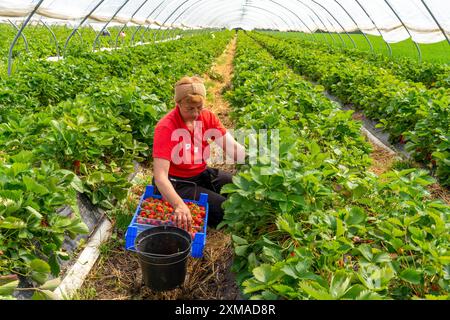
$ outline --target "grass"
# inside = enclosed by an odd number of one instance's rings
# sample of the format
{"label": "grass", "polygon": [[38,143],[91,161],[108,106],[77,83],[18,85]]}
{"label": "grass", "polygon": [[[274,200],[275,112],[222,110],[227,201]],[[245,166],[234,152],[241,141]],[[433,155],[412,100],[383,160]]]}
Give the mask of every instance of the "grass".
{"label": "grass", "polygon": [[[422,53],[422,61],[450,64],[450,45],[445,41],[431,44],[418,44]],[[344,47],[342,41],[344,41],[347,48],[352,48],[353,46],[352,42],[346,34],[341,34],[342,40],[336,34],[332,34],[333,38],[327,33],[317,33],[313,35],[299,32],[290,32],[288,33],[274,33],[280,36],[280,34],[288,38],[297,37],[307,40],[314,41],[318,41],[336,46]],[[397,43],[390,44],[393,58],[407,57],[413,59],[418,60],[418,52],[411,38]],[[374,52],[381,53],[389,57],[389,50],[382,38],[378,36],[367,35],[374,48]],[[351,38],[355,41],[357,48],[363,51],[370,51],[370,46],[362,34],[350,34]]]}
{"label": "grass", "polygon": [[100,254],[101,254],[103,258],[110,256],[115,248],[123,246],[125,241],[124,239],[118,237],[116,230],[111,236],[111,238],[106,242],[102,243],[99,247]]}
{"label": "grass", "polygon": [[403,170],[413,168],[421,168],[411,160],[399,160],[393,162],[391,169],[401,171],[399,170]]}
{"label": "grass", "polygon": [[89,287],[91,286],[87,287],[83,287],[80,289],[72,296],[71,300],[93,300],[96,298],[97,294],[96,289],[93,287]]}

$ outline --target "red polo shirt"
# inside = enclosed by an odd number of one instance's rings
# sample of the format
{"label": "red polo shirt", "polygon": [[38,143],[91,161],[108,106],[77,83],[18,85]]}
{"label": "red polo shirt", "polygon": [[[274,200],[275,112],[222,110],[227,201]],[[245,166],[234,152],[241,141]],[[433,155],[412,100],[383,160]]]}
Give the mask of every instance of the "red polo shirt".
{"label": "red polo shirt", "polygon": [[205,170],[207,165],[206,161],[209,157],[209,146],[208,139],[214,140],[226,134],[226,129],[217,117],[209,110],[203,109],[195,123],[194,131],[190,131],[183,120],[178,107],[175,108],[159,120],[155,128],[153,146],[153,158],[161,158],[170,161],[169,175],[179,177],[186,178],[196,176]]}

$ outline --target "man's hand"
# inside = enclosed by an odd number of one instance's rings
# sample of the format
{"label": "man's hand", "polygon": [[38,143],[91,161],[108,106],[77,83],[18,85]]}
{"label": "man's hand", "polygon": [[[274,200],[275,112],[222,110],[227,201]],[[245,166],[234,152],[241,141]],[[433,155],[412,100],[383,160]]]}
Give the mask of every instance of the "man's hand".
{"label": "man's hand", "polygon": [[192,224],[192,218],[190,210],[187,205],[183,202],[183,203],[177,206],[174,211],[175,225],[180,228],[182,228],[189,232],[190,232]]}

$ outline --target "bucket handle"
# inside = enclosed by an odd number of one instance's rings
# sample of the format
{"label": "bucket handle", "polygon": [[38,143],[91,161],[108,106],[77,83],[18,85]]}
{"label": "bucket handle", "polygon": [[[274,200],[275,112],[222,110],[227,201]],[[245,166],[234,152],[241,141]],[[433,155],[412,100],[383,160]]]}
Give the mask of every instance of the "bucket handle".
{"label": "bucket handle", "polygon": [[145,261],[141,261],[142,263],[151,265],[162,266],[166,266],[176,264],[181,262],[182,261],[186,260],[188,257],[188,255],[186,255],[183,259],[177,260],[179,261],[163,264],[165,263],[150,263]]}
{"label": "bucket handle", "polygon": [[[171,255],[164,255],[154,254],[150,254],[140,251],[136,250],[131,247],[126,249],[130,251],[131,251],[143,256],[151,258],[159,257],[164,258],[171,258],[176,257],[184,253],[186,253],[187,249],[186,251],[182,251]],[[192,250],[190,246],[188,250]]]}
{"label": "bucket handle", "polygon": [[[175,235],[176,235],[183,238],[188,241],[190,245],[189,245],[188,249],[170,255],[154,254],[150,254],[140,251],[136,249],[129,248],[130,251],[133,251],[144,256],[151,257],[158,257],[171,258],[176,257],[182,254],[186,253],[186,251],[191,250],[192,242],[191,240],[181,235],[175,233]],[[155,233],[142,238],[136,245],[135,243],[135,248],[137,248],[139,243],[151,236],[162,234],[166,234],[169,232],[158,232],[160,233]]]}
{"label": "bucket handle", "polygon": [[[193,200],[196,201],[197,197],[198,186],[196,182],[179,179],[173,178],[174,177],[169,177],[169,181],[174,182],[172,183],[177,183],[177,182],[190,184],[194,185],[194,195]],[[158,189],[153,179],[152,182],[155,188],[154,189],[154,194],[157,195],[157,193],[161,194]]]}

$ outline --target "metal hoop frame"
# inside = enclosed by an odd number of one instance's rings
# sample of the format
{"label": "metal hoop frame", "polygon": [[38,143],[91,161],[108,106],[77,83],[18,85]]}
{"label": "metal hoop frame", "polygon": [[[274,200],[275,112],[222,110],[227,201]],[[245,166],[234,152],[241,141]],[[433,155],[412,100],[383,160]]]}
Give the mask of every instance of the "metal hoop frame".
{"label": "metal hoop frame", "polygon": [[[19,37],[23,38],[28,50],[28,44],[24,35],[23,31],[44,0],[39,0],[38,2],[19,29],[14,23],[10,22],[18,31],[10,46],[8,58],[8,75],[11,75],[12,69],[12,55],[13,49]],[[330,16],[334,23],[327,17],[328,22],[333,26],[336,22],[348,37],[356,49],[357,45],[351,36],[345,29],[335,15],[323,5],[315,0],[309,0],[314,4],[321,7]],[[63,55],[65,54],[69,42],[75,33],[80,34],[78,30],[85,22],[105,0],[99,0],[95,6],[82,20],[73,30],[66,40],[63,50]],[[297,13],[280,3],[274,0],[265,0],[280,7],[285,11],[289,12],[290,20],[293,15],[298,21],[307,28],[315,40],[317,40],[314,34],[310,28]],[[420,0],[426,11],[431,17],[450,45],[450,40],[442,26],[425,0]],[[154,19],[158,17],[169,4],[174,4],[176,0],[161,0],[145,19],[149,19],[159,8],[159,10]],[[369,39],[343,4],[337,0],[333,0],[346,14],[349,17],[364,36],[369,45],[373,53],[373,46]],[[94,41],[92,49],[94,50],[98,41],[100,34],[126,5],[131,0],[125,0],[124,2],[109,20],[105,24],[100,32],[98,32]],[[302,1],[296,0],[310,11],[320,22],[333,41],[335,41],[333,36],[322,19],[313,8]],[[164,17],[164,23],[159,26],[159,30],[187,3],[195,0],[183,0],[178,6]],[[392,6],[389,0],[383,0],[400,22],[411,38],[412,38],[410,31],[406,26],[402,19]],[[183,10],[175,19],[172,25],[188,12],[205,0],[198,0]],[[382,37],[381,31],[367,11],[358,0],[354,0],[364,12]],[[272,17],[281,18],[280,16],[264,8],[250,4],[244,3],[241,9],[245,7],[250,7],[262,11],[266,11],[270,12]],[[51,28],[42,20],[43,26],[50,31],[55,42],[58,58],[60,54],[58,41]],[[413,41],[418,53],[418,61],[422,62],[422,54],[419,44]],[[131,19],[139,12],[149,0],[145,0],[133,14]],[[133,45],[135,36],[144,25],[140,25],[136,29],[132,36],[131,43]],[[162,33],[162,37],[166,36],[167,32],[176,32],[176,28],[169,27]],[[118,37],[121,31],[125,29],[128,23],[124,23],[116,38],[115,44],[117,48]],[[384,41],[389,51],[389,55],[392,56],[392,47],[385,41]],[[309,14],[308,16],[319,31],[319,26]],[[342,43],[347,46],[340,33],[336,32]],[[141,37],[141,40],[150,27],[149,23]],[[206,32],[212,28],[207,27],[199,32]],[[207,1],[217,6],[218,2]],[[214,17],[211,21],[215,23],[218,18]],[[285,19],[281,19],[287,26],[289,25]],[[240,12],[238,10],[233,10],[228,13]],[[236,20],[228,20],[229,23]],[[247,19],[254,19],[248,17],[247,15]],[[189,33],[193,30],[191,27]],[[156,31],[154,37],[156,40]],[[275,24],[271,20],[271,24]]]}

